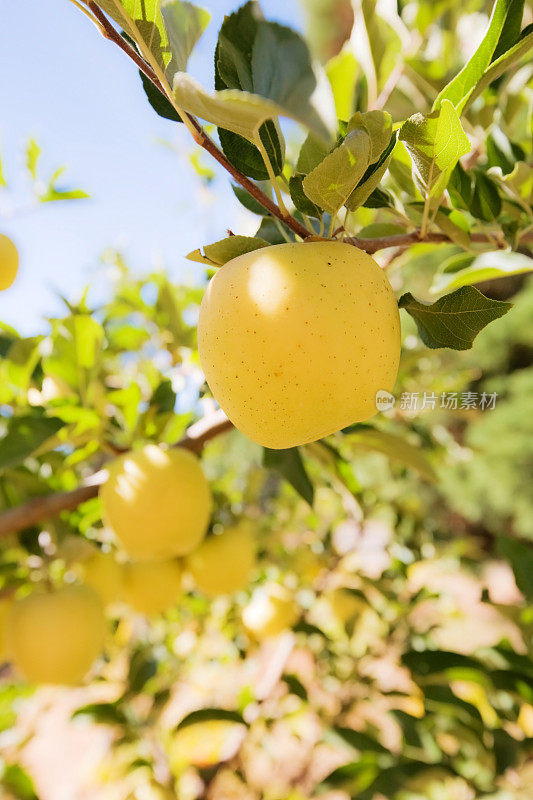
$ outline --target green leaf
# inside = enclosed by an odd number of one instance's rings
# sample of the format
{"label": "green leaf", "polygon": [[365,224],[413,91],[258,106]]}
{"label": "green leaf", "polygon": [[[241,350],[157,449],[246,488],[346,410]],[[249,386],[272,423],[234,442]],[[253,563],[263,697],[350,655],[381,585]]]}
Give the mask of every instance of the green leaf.
{"label": "green leaf", "polygon": [[518,588],[523,593],[530,603],[533,603],[533,549],[532,545],[506,536],[499,536],[497,542],[497,548],[500,555],[509,561],[513,570]]}
{"label": "green leaf", "polygon": [[487,163],[489,167],[500,167],[503,175],[506,175],[512,172],[517,161],[521,161],[525,159],[525,154],[522,148],[512,143],[504,133],[498,126],[493,126],[489,135],[486,141]]}
{"label": "green leaf", "polygon": [[198,710],[191,712],[184,717],[175,728],[175,732],[179,730],[194,724],[219,720],[227,721],[248,726],[241,714],[236,711],[218,708],[203,708]]}
{"label": "green leaf", "polygon": [[145,0],[141,3],[136,0],[98,0],[98,4],[123,30],[136,44],[142,56],[160,71],[164,70],[171,58],[170,49],[161,11],[161,0]]}
{"label": "green leaf", "polygon": [[466,100],[463,109],[463,114],[479,95],[494,81],[502,75],[533,48],[533,30],[524,34],[514,46],[504,53],[496,60],[492,62]]}
{"label": "green leaf", "polygon": [[308,699],[308,695],[307,691],[305,687],[296,675],[292,673],[285,673],[282,675],[282,679],[287,685],[290,693],[293,694],[306,702]]}
{"label": "green leaf", "polygon": [[420,113],[415,114],[406,121],[400,130],[400,140],[404,142],[411,155],[413,162],[413,176],[424,197],[439,198],[445,190],[452,172],[460,157],[469,152],[470,143],[462,128],[460,120],[451,102],[444,98],[439,109],[426,116]]}
{"label": "green leaf", "polygon": [[352,761],[337,768],[332,772],[320,783],[319,787],[321,791],[330,791],[341,790],[347,793],[350,797],[359,799],[360,793],[373,783],[381,769],[376,753],[366,752],[359,757],[357,761]]}
{"label": "green leaf", "polygon": [[520,35],[522,20],[524,12],[524,0],[511,0],[504,25],[495,50],[492,57],[492,62],[496,61],[499,57],[510,49],[518,40]]}
{"label": "green leaf", "polygon": [[470,723],[474,722],[476,724],[482,722],[482,718],[478,709],[473,705],[459,698],[454,694],[449,686],[437,684],[436,685],[424,686],[424,695],[426,708],[431,711],[435,710],[442,711],[447,708],[451,714],[464,721]]}
{"label": "green leaf", "polygon": [[510,767],[515,766],[521,757],[522,751],[522,743],[513,738],[503,729],[495,729],[493,733],[494,742],[493,747],[496,765],[496,774],[501,775]]}
{"label": "green leaf", "polygon": [[[262,18],[258,3],[248,2],[236,12],[225,17],[220,30],[215,55],[215,90],[234,89],[253,92],[253,85],[251,70],[253,44],[257,31],[257,21]],[[244,174],[256,180],[267,180],[269,176],[262,156],[259,150],[254,144],[231,131],[219,127],[219,137],[222,148],[228,160]],[[284,140],[278,125],[270,119],[261,126],[258,133],[266,150],[275,174],[280,174],[283,167],[285,153]]]}
{"label": "green leaf", "polygon": [[473,187],[472,175],[464,170],[460,162],[458,162],[450,175],[450,179],[448,185],[448,191],[455,207],[468,210],[472,201]]}
{"label": "green leaf", "polygon": [[88,314],[77,314],[72,318],[73,326],[73,338],[75,346],[76,358],[77,364],[84,369],[92,369],[95,365],[103,343],[104,337],[104,330],[101,324],[93,317]]}
{"label": "green leaf", "polygon": [[371,141],[366,131],[358,129],[349,133],[339,147],[335,149],[316,167],[304,178],[303,187],[306,196],[318,206],[331,214],[336,214],[348,199],[365,173],[370,162],[371,146]]}
{"label": "green leaf", "polygon": [[124,725],[128,721],[117,703],[91,703],[77,709],[72,715],[72,719],[85,716],[89,717],[95,722],[100,724],[115,725]]}
{"label": "green leaf", "polygon": [[298,494],[312,507],[314,498],[314,488],[309,478],[298,448],[282,449],[272,450],[268,448],[264,448],[263,457],[263,464],[267,469],[271,469],[277,472],[290,483]]}
{"label": "green leaf", "polygon": [[[220,143],[224,153],[230,162],[241,172],[252,179],[261,181],[268,180],[269,174],[262,156],[258,148],[245,138],[231,131],[219,127],[218,131]],[[282,173],[285,156],[285,142],[278,124],[272,120],[268,120],[260,126],[257,134],[261,140],[276,176]]]}
{"label": "green leaf", "polygon": [[506,276],[520,274],[533,271],[533,260],[524,254],[507,251],[495,251],[482,253],[476,257],[470,255],[458,264],[465,263],[465,266],[454,271],[444,270],[436,274],[430,291],[435,294],[452,289]]}
{"label": "green leaf", "polygon": [[[282,233],[283,227],[282,223],[276,219],[269,217],[264,217],[256,234],[256,236],[265,240],[271,245],[286,243],[287,240]],[[294,235],[289,230],[288,235],[290,240],[294,241]]]}
{"label": "green leaf", "polygon": [[305,140],[300,150],[296,167],[296,173],[307,174],[317,167],[329,153],[329,148],[326,147],[310,133]]}
{"label": "green leaf", "polygon": [[244,208],[253,213],[260,216],[269,216],[269,212],[251,195],[244,188],[232,184],[232,190],[239,201]]}
{"label": "green leaf", "polygon": [[471,242],[469,234],[469,227],[468,223],[458,210],[451,210],[440,207],[434,217],[435,224],[450,238],[450,240],[466,250],[470,248]]}
{"label": "green leaf", "polygon": [[437,650],[427,650],[421,651],[411,650],[402,655],[402,663],[415,674],[426,676],[457,669],[468,669],[485,671],[484,667],[477,659],[461,654],[453,652]]}
{"label": "green leaf", "polygon": [[218,267],[238,256],[271,245],[267,240],[256,237],[250,237],[235,235],[203,247],[204,252],[203,255],[199,249],[188,254],[186,258],[190,260]]}
{"label": "green leaf", "polygon": [[377,188],[389,166],[397,140],[397,135],[395,132],[391,137],[388,145],[381,155],[377,162],[369,166],[355,189],[349,197],[345,205],[350,211],[354,211],[360,206],[366,203],[367,200]]}
{"label": "green leaf", "polygon": [[274,104],[269,101],[252,94],[235,90],[225,90],[210,94],[196,81],[185,73],[177,73],[174,78],[173,91],[177,104],[186,111],[253,142],[262,124],[270,118],[277,117],[281,110]]}
{"label": "green leaf", "polygon": [[43,194],[39,196],[39,202],[49,202],[66,200],[85,199],[91,196],[83,190],[75,189],[63,189],[55,187],[49,187],[49,189]]}
{"label": "green leaf", "polygon": [[358,65],[355,56],[351,47],[345,46],[339,53],[328,61],[325,67],[326,73],[332,89],[337,116],[340,120],[347,120],[353,112],[354,108],[356,80],[359,72]]}
{"label": "green leaf", "polygon": [[139,73],[145,93],[150,104],[157,114],[162,117],[172,121],[181,123],[182,119],[169,100],[152,82],[140,69]]}
{"label": "green leaf", "polygon": [[304,174],[294,174],[289,181],[289,189],[291,197],[295,207],[302,213],[312,217],[319,218],[322,216],[322,209],[320,208],[309,199],[305,193],[303,188]]}
{"label": "green leaf", "polygon": [[364,733],[349,728],[336,726],[330,731],[334,734],[334,737],[339,739],[345,744],[363,753],[372,752],[384,754],[388,754],[390,752],[374,738]]}
{"label": "green leaf", "polygon": [[19,764],[3,764],[0,774],[0,786],[8,792],[8,796],[13,798],[13,800],[39,800],[34,787],[33,781],[25,770]]}
{"label": "green leaf", "polygon": [[129,690],[136,694],[141,693],[147,682],[156,675],[158,665],[156,660],[148,655],[143,650],[137,650],[131,657],[128,674],[128,682]]}
{"label": "green leaf", "polygon": [[490,322],[504,315],[511,308],[512,304],[487,298],[474,287],[464,286],[452,293],[444,296],[432,304],[425,304],[415,299],[411,293],[404,294],[399,301],[399,307],[404,309],[415,319],[420,337],[426,346],[433,349],[445,347],[458,350],[469,349],[478,333]]}
{"label": "green leaf", "polygon": [[189,58],[197,42],[202,35],[210,21],[210,16],[209,12],[190,3],[179,0],[161,0],[161,11],[171,52],[171,58],[166,70],[170,80],[177,71],[186,71]]}
{"label": "green leaf", "polygon": [[170,413],[174,411],[177,396],[172,386],[171,380],[167,378],[162,378],[160,382],[154,391],[150,400],[150,406],[156,408],[159,413]]}
{"label": "green leaf", "polygon": [[483,172],[476,170],[474,188],[469,210],[472,215],[477,218],[486,221],[492,221],[498,218],[501,212],[502,204],[501,198],[498,191],[497,185]]}
{"label": "green leaf", "polygon": [[37,177],[37,164],[41,153],[41,149],[34,138],[30,138],[26,146],[26,166],[33,180],[35,181]]}
{"label": "green leaf", "polygon": [[413,445],[403,437],[369,427],[355,425],[353,430],[349,429],[344,431],[349,441],[365,449],[377,451],[399,461],[415,470],[428,481],[434,481],[436,477],[433,469],[425,454],[418,445]]}
{"label": "green leaf", "polygon": [[5,176],[3,169],[1,153],[0,154],[0,188],[4,188],[7,187],[7,184]]}
{"label": "green leaf", "polygon": [[[431,765],[424,761],[406,761],[393,767],[381,771],[374,781],[361,796],[358,800],[370,800],[378,794],[387,797],[392,797],[401,789],[406,786],[408,780],[427,771]],[[452,769],[446,765],[441,765],[441,769],[454,774]]]}
{"label": "green leaf", "polygon": [[378,208],[393,207],[394,205],[392,197],[388,192],[376,187],[362,205],[367,208],[372,208],[376,209]]}
{"label": "green leaf", "polygon": [[451,102],[459,114],[461,114],[470,96],[489,65],[498,45],[502,32],[511,12],[514,19],[515,5],[515,0],[495,0],[488,28],[483,39],[475,52],[463,68],[444,88],[439,94],[434,104],[434,109],[439,108],[446,100]]}
{"label": "green leaf", "polygon": [[56,434],[64,425],[62,420],[52,417],[46,417],[39,413],[35,413],[10,418],[7,422],[5,435],[0,440],[0,469],[16,466],[38,450],[45,442]]}

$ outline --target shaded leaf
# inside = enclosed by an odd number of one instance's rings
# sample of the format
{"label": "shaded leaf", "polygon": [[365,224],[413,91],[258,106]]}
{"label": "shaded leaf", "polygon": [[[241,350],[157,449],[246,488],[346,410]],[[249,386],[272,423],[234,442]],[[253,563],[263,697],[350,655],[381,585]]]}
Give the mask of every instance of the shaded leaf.
{"label": "shaded leaf", "polygon": [[0,469],[15,466],[37,451],[45,442],[56,434],[64,425],[62,420],[52,417],[46,417],[41,414],[27,414],[23,416],[12,417],[7,422],[5,435],[0,440]]}
{"label": "shaded leaf", "polygon": [[485,671],[484,667],[477,659],[461,654],[453,652],[437,650],[431,650],[419,651],[411,650],[402,655],[402,663],[415,674],[426,675],[436,674],[451,669],[471,669]]}
{"label": "shaded leaf", "polygon": [[353,430],[345,429],[344,434],[348,436],[350,441],[366,449],[378,451],[401,462],[417,471],[427,480],[435,480],[435,473],[429,461],[419,446],[413,445],[403,437],[369,427],[359,425],[355,425]]}
{"label": "shaded leaf", "polygon": [[198,723],[220,720],[246,725],[247,724],[242,715],[235,711],[218,708],[202,708],[186,715],[175,728],[176,731]]}
{"label": "shaded leaf", "polygon": [[[264,160],[258,148],[247,139],[229,130],[219,128],[218,132],[221,145],[225,155],[236,168],[245,175],[255,180],[267,180],[269,176]],[[284,141],[281,131],[275,121],[267,120],[260,126],[257,134],[266,150],[275,176],[282,173],[285,155],[285,148]]]}
{"label": "shaded leaf", "polygon": [[469,209],[473,216],[484,221],[491,221],[497,218],[501,214],[502,202],[496,184],[483,172],[476,170],[474,188],[472,198]]}
{"label": "shaded leaf", "polygon": [[128,676],[128,683],[130,691],[136,694],[140,693],[150,679],[156,675],[157,671],[157,661],[142,651],[136,651],[132,656],[129,667]]}
{"label": "shaded leaf", "polygon": [[232,184],[232,189],[235,195],[241,204],[243,206],[249,211],[260,216],[268,216],[268,211],[251,195],[243,188]]}
{"label": "shaded leaf", "polygon": [[430,292],[435,293],[501,277],[508,275],[515,275],[533,271],[533,260],[524,254],[507,251],[496,251],[482,253],[476,257],[469,255],[458,261],[459,269],[454,270],[446,269],[436,274]]}
{"label": "shaded leaf", "polygon": [[505,536],[499,536],[497,542],[497,548],[500,555],[509,561],[513,570],[518,588],[525,596],[529,602],[533,602],[533,545]]}
{"label": "shaded leaf", "polygon": [[150,104],[156,113],[160,116],[175,122],[182,122],[182,119],[169,100],[152,82],[140,69],[139,73],[145,93]]}
{"label": "shaded leaf", "polygon": [[77,709],[72,715],[72,719],[85,716],[90,717],[95,723],[114,725],[124,725],[127,720],[119,705],[116,703],[91,703]]}
{"label": "shaded leaf", "polygon": [[308,476],[298,448],[282,449],[272,450],[268,448],[264,448],[263,459],[263,463],[266,468],[276,471],[289,482],[302,498],[312,507],[314,497],[314,488]]}
{"label": "shaded leaf", "polygon": [[289,181],[289,189],[291,197],[295,207],[302,213],[315,218],[320,218],[322,215],[322,210],[308,198],[303,189],[304,174],[294,174]]}
{"label": "shaded leaf", "polygon": [[511,308],[512,304],[487,298],[474,287],[465,286],[441,298],[432,304],[425,304],[415,299],[411,293],[404,294],[399,301],[399,307],[404,309],[415,319],[420,337],[426,346],[433,349],[444,347],[459,350],[469,349],[478,333],[490,322],[504,315]]}
{"label": "shaded leaf", "polygon": [[349,728],[336,726],[332,728],[332,733],[337,737],[341,739],[343,743],[363,753],[372,752],[386,754],[390,752],[374,738],[364,733]]}
{"label": "shaded leaf", "polygon": [[300,150],[297,162],[296,169],[297,173],[307,174],[320,164],[328,154],[329,148],[326,147],[310,133],[305,140]]}
{"label": "shaded leaf", "polygon": [[293,694],[303,700],[307,702],[308,696],[307,690],[296,675],[292,673],[284,673],[282,676],[282,680],[286,683],[291,694]]}
{"label": "shaded leaf", "polygon": [[[225,17],[220,30],[215,55],[215,90],[234,89],[253,92],[252,65],[252,57],[253,45],[257,31],[257,23],[262,17],[258,4],[254,2],[248,2],[234,13]],[[229,161],[247,176],[259,180],[266,180],[269,176],[262,156],[259,150],[253,143],[231,131],[219,127],[219,137],[222,148]],[[275,122],[270,119],[261,126],[258,133],[272,165],[275,174],[279,175],[283,167],[285,153],[283,136]]]}

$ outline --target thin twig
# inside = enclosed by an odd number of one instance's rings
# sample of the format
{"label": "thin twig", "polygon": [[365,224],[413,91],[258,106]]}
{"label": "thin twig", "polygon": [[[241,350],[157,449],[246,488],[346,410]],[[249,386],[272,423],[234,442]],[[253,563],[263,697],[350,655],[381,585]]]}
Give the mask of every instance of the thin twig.
{"label": "thin twig", "polygon": [[[11,535],[46,520],[54,518],[64,511],[73,511],[82,503],[97,496],[100,487],[108,477],[105,469],[95,473],[85,480],[84,484],[71,491],[35,497],[21,505],[10,509],[0,515],[0,537]],[[217,412],[197,422],[189,428],[186,435],[177,445],[192,452],[199,453],[209,441],[219,435],[229,431],[234,427],[223,412]]]}
{"label": "thin twig", "polygon": [[[344,242],[355,246],[371,254],[381,250],[393,247],[398,247],[404,249],[415,243],[448,243],[452,241],[446,234],[438,232],[431,232],[422,237],[421,232],[417,230],[410,233],[387,236],[368,239],[367,238],[349,237],[345,238]],[[481,233],[473,233],[470,237],[471,242],[475,243],[494,244],[494,241],[489,234]],[[521,239],[521,242],[533,242],[533,234],[529,234]],[[498,243],[498,248],[505,249],[505,243]]]}

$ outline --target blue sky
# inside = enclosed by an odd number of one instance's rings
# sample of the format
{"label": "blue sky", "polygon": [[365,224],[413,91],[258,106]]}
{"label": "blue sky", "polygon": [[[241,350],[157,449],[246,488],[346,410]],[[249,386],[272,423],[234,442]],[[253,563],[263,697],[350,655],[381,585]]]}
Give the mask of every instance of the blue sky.
{"label": "blue sky", "polygon": [[[100,264],[100,254],[108,247],[121,249],[134,271],[142,272],[164,265],[174,280],[195,281],[201,272],[183,256],[191,250],[223,236],[227,226],[235,227],[236,205],[224,172],[218,176],[214,187],[217,199],[206,197],[188,164],[186,153],[191,150],[190,140],[183,126],[160,119],[147,104],[135,68],[119,50],[102,38],[88,20],[67,0],[1,0],[3,31],[0,53],[0,151],[9,186],[7,216],[0,197],[0,231],[16,241],[21,261],[20,275],[12,288],[0,294],[0,320],[26,334],[44,330],[44,317],[63,312],[57,293],[75,300],[88,282],[103,287],[105,271]],[[64,164],[68,167],[64,183],[87,190],[91,196],[90,200],[44,204],[28,212],[29,188],[23,168],[25,142],[32,135],[43,148],[43,175]],[[202,4],[212,13],[212,21],[189,65],[192,74],[210,87],[212,83],[212,55],[221,18],[239,5],[239,0],[208,0]],[[297,0],[266,0],[262,6],[268,17],[300,27],[301,19]],[[161,146],[159,139],[170,140],[180,152]]]}

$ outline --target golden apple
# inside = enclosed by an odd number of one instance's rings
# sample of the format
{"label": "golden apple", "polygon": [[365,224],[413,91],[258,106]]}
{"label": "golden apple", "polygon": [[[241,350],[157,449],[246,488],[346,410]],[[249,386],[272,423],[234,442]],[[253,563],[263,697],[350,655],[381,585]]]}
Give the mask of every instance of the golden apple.
{"label": "golden apple", "polygon": [[250,573],[255,564],[256,548],[254,537],[248,525],[243,524],[226,528],[222,534],[210,536],[204,540],[200,547],[188,556],[186,564],[199,590],[212,597],[221,594],[229,594],[245,588],[248,583]]}
{"label": "golden apple", "polygon": [[123,566],[116,560],[113,554],[97,551],[86,561],[81,566],[82,581],[87,586],[93,589],[100,597],[105,606],[120,600],[122,594],[124,571]]}
{"label": "golden apple", "polygon": [[17,249],[12,241],[4,234],[0,234],[0,290],[4,290],[10,287],[13,283],[16,277],[18,271],[19,261]]}
{"label": "golden apple", "polygon": [[170,741],[168,747],[169,762],[173,771],[179,774],[190,765],[202,768],[211,767],[231,759],[236,755],[246,734],[245,726],[237,722],[221,720],[208,720],[187,725],[177,730]]}
{"label": "golden apple", "polygon": [[182,592],[182,570],[177,560],[168,561],[132,563],[125,565],[123,589],[123,595],[126,602],[135,610],[146,615],[151,616],[161,613],[178,602]]}
{"label": "golden apple", "polygon": [[68,586],[49,592],[37,592],[13,602],[6,621],[7,645],[10,656],[28,680],[35,683],[76,684],[80,682],[102,649],[105,635],[105,619],[102,604],[97,594],[89,587],[77,586]]}
{"label": "golden apple", "polygon": [[209,284],[202,303],[198,329],[199,354],[203,370],[213,395],[235,425],[255,442],[270,448],[288,448],[316,440],[354,423],[368,419],[376,414],[376,393],[380,390],[390,391],[394,386],[400,355],[400,326],[398,306],[389,282],[379,265],[366,253],[348,244],[334,241],[275,245],[239,256],[221,267]]}
{"label": "golden apple", "polygon": [[263,585],[255,590],[249,603],[243,610],[242,619],[246,629],[259,640],[274,636],[291,627],[297,621],[299,614],[297,605],[291,592],[280,584],[273,583]]}
{"label": "golden apple", "polygon": [[141,450],[126,454],[111,464],[108,479],[100,491],[104,517],[132,559],[139,561],[161,560],[186,555],[198,547],[206,533],[212,506],[211,492],[197,456],[182,448],[166,450],[150,443]]}

